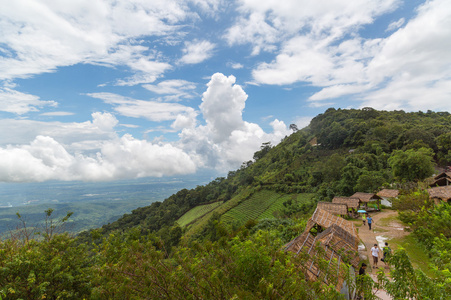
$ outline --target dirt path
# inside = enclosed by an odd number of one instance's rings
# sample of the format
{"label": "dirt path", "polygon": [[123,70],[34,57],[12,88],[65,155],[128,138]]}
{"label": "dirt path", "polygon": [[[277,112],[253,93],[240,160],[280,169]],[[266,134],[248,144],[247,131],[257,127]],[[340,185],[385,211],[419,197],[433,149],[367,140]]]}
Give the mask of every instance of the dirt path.
{"label": "dirt path", "polygon": [[[398,211],[387,210],[370,214],[373,219],[372,229],[370,231],[367,223],[364,227],[361,221],[354,221],[357,228],[358,226],[359,236],[364,246],[364,249],[361,244],[359,247],[359,253],[362,259],[368,259],[370,263],[367,269],[367,273],[376,280],[376,275],[377,269],[373,268],[373,262],[370,249],[372,248],[374,244],[377,244],[381,250],[385,243],[388,242],[390,247],[390,239],[396,238],[400,238],[409,234],[408,232],[404,231],[404,227],[397,219]],[[383,262],[379,261],[377,268],[383,268],[386,275],[389,276],[389,270]],[[393,299],[380,290],[376,295],[382,299]],[[381,251],[378,258],[382,257],[382,253]],[[392,250],[394,250],[392,246]]]}

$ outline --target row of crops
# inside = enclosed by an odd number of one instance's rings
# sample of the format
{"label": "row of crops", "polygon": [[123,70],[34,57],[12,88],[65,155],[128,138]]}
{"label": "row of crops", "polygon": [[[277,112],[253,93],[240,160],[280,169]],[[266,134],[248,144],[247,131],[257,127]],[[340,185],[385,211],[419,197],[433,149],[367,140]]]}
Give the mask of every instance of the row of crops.
{"label": "row of crops", "polygon": [[256,220],[266,218],[273,218],[273,211],[280,210],[284,202],[289,199],[292,195],[280,194],[274,191],[267,190],[263,190],[256,193],[248,199],[227,212],[227,213],[223,215],[222,220],[226,221],[238,221],[243,223],[247,221],[252,219]]}
{"label": "row of crops", "polygon": [[224,202],[220,201],[209,204],[197,206],[190,210],[177,220],[177,223],[182,227],[183,227],[194,221],[199,218],[218,207],[219,206]]}

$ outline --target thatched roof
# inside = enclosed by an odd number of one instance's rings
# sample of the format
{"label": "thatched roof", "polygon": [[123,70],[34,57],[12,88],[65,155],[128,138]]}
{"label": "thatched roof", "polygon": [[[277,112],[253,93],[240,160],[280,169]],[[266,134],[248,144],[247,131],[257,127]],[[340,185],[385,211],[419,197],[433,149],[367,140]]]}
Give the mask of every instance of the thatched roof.
{"label": "thatched roof", "polygon": [[435,198],[440,199],[444,201],[449,201],[451,198],[451,185],[447,186],[434,187],[427,190],[430,198]]}
{"label": "thatched roof", "polygon": [[380,197],[373,193],[369,193],[357,192],[355,194],[350,197],[354,198],[358,198],[360,201],[364,202],[368,202],[376,200],[381,199]]}
{"label": "thatched roof", "polygon": [[334,197],[332,201],[332,203],[342,204],[346,204],[348,208],[351,208],[358,209],[359,207],[360,200],[358,198],[346,197]]}
{"label": "thatched roof", "polygon": [[306,230],[310,231],[312,227],[316,224],[325,229],[326,229],[335,224],[348,232],[353,236],[357,237],[357,231],[353,223],[342,218],[334,215],[330,213],[319,208],[317,208],[308,222],[306,226]]}
{"label": "thatched roof", "polygon": [[441,178],[451,178],[451,172],[444,172],[440,174],[439,174],[433,178],[435,179],[433,180],[437,180]]}
{"label": "thatched roof", "polygon": [[324,210],[336,215],[346,215],[347,213],[347,206],[346,204],[342,204],[327,202],[318,202],[317,207]]}
{"label": "thatched roof", "polygon": [[399,193],[399,190],[393,189],[383,189],[377,193],[378,196],[386,198],[394,198],[398,197]]}
{"label": "thatched roof", "polygon": [[430,187],[445,186],[451,185],[451,178],[446,177],[442,177],[429,183],[429,185]]}
{"label": "thatched roof", "polygon": [[[350,222],[335,216],[319,208],[317,208],[312,216],[309,220],[305,230],[302,234],[286,245],[286,250],[306,257],[306,261],[300,266],[309,280],[315,281],[320,280],[328,285],[331,284],[335,285],[336,289],[340,290],[343,284],[346,270],[343,263],[346,262],[357,268],[359,262],[358,249],[358,239],[357,232],[354,225]],[[309,231],[316,225],[324,229],[323,231],[316,234],[316,236]],[[321,271],[318,266],[320,260],[328,262],[326,270]]]}

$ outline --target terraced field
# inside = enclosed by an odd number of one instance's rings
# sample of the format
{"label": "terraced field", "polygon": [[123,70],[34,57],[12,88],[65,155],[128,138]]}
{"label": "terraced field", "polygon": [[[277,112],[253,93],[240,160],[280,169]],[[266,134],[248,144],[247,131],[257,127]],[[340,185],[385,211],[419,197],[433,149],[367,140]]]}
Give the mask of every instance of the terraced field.
{"label": "terraced field", "polygon": [[222,220],[227,221],[239,221],[240,223],[244,223],[249,220],[253,219],[256,220],[263,216],[268,217],[272,217],[272,212],[277,209],[281,206],[284,200],[278,201],[279,199],[283,198],[282,195],[276,192],[267,190],[263,190],[258,192],[253,195],[248,199],[227,212],[227,213],[223,215]]}
{"label": "terraced field", "polygon": [[280,194],[276,192],[267,190],[264,190],[256,193],[248,199],[227,212],[227,213],[223,215],[222,220],[226,221],[237,221],[244,224],[247,221],[252,219],[257,220],[267,218],[272,218],[274,217],[273,213],[283,207],[283,203],[288,200],[294,198],[301,202],[310,200],[313,194]]}
{"label": "terraced field", "polygon": [[219,206],[223,203],[221,200],[220,202],[216,202],[209,204],[197,206],[190,210],[177,220],[177,223],[182,227],[183,227],[213,210]]}

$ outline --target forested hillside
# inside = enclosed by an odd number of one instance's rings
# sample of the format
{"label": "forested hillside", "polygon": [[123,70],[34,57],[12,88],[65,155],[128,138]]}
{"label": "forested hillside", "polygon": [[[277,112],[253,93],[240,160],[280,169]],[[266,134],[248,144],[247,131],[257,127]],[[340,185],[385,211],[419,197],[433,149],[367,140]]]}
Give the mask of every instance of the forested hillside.
{"label": "forested hillside", "polygon": [[137,226],[142,230],[152,232],[173,225],[176,220],[191,209],[202,204],[220,201],[226,202],[236,196],[249,197],[256,191],[265,189],[288,194],[304,192],[315,193],[317,200],[330,200],[336,195],[348,196],[357,191],[364,192],[372,192],[395,181],[399,183],[420,180],[433,174],[433,166],[444,166],[451,163],[451,117],[448,112],[421,112],[407,113],[403,111],[377,111],[371,108],[343,110],[332,108],[314,118],[308,127],[298,131],[287,137],[276,148],[266,142],[254,155],[254,159],[243,163],[240,169],[228,173],[227,177],[220,177],[206,185],[190,190],[181,190],[161,203],[157,202],[147,207],[137,209],[115,222],[103,227],[103,232],[107,233],[118,229],[123,230]]}
{"label": "forested hillside", "polygon": [[[330,109],[314,118],[308,127],[294,132],[275,147],[265,142],[251,161],[245,162],[238,170],[230,171],[226,177],[216,179],[204,186],[179,191],[162,202],[156,202],[125,215],[117,221],[73,238],[66,234],[57,234],[59,226],[69,218],[54,220],[49,209],[43,230],[35,232],[24,222],[21,230],[14,232],[8,240],[0,241],[0,299],[44,299],[202,299],[343,299],[333,284],[326,286],[320,281],[310,282],[299,269],[309,258],[280,250],[302,232],[318,201],[326,201],[337,195],[347,196],[357,192],[372,192],[384,187],[396,187],[402,189],[402,195],[394,205],[403,221],[411,227],[413,236],[425,249],[431,260],[431,277],[413,268],[405,250],[400,248],[392,254],[392,281],[379,271],[380,283],[376,284],[367,276],[359,278],[352,287],[362,292],[366,299],[375,299],[372,290],[382,288],[398,299],[445,299],[451,292],[449,241],[451,237],[451,207],[446,203],[435,205],[418,185],[441,167],[451,164],[451,114],[428,112],[407,113],[402,111],[386,112],[365,108],[360,110],[340,110]],[[332,284],[336,275],[327,273],[329,262],[318,260],[319,270]]]}

